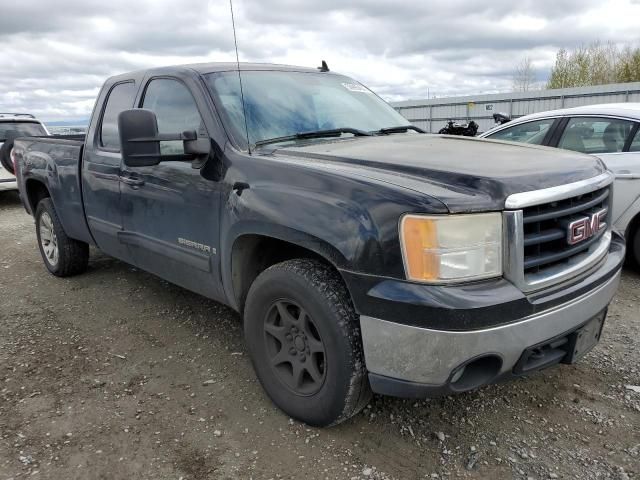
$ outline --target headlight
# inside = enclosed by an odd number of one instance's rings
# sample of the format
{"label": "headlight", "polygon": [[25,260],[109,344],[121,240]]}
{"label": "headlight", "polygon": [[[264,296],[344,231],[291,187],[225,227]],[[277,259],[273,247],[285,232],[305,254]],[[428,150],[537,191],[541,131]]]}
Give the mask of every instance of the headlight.
{"label": "headlight", "polygon": [[488,278],[502,275],[502,217],[500,213],[481,213],[477,214],[430,216],[416,215],[404,215],[400,223],[400,235],[406,275],[409,280],[431,283],[447,283]]}

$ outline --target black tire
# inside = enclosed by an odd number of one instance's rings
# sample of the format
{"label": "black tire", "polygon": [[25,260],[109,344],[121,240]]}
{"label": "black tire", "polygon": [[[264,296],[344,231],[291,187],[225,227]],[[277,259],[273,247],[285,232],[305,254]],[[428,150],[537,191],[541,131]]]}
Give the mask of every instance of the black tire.
{"label": "black tire", "polygon": [[[372,397],[364,360],[359,322],[346,289],[339,275],[327,265],[306,258],[282,262],[267,269],[259,275],[250,288],[245,306],[244,327],[247,345],[255,371],[264,389],[275,404],[288,415],[313,426],[323,427],[338,424],[359,412]],[[296,370],[294,362],[302,369],[301,382],[295,382],[293,374]],[[280,329],[277,334],[282,341],[266,330]],[[284,314],[277,308],[287,308]],[[285,338],[288,333],[292,340]],[[305,317],[302,310],[308,313]]]}
{"label": "black tire", "polygon": [[[89,248],[88,244],[68,237],[65,232],[55,210],[53,203],[50,198],[44,198],[38,203],[35,214],[36,232],[39,249],[44,263],[49,272],[56,276],[65,277],[82,273],[87,269],[89,256]],[[52,253],[53,249],[57,249],[57,253]]]}
{"label": "black tire", "polygon": [[636,221],[632,229],[629,233],[627,241],[627,259],[629,264],[638,271],[640,271],[640,221]]}
{"label": "black tire", "polygon": [[4,168],[12,174],[15,175],[14,167],[10,157],[11,150],[12,150],[14,145],[14,141],[18,136],[17,132],[11,131],[7,132],[5,141],[0,149],[0,162]]}

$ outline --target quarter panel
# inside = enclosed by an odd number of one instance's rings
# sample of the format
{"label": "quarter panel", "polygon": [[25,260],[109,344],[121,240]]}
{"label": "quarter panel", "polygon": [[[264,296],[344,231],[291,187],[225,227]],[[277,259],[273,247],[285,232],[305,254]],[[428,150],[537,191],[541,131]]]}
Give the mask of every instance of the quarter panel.
{"label": "quarter panel", "polygon": [[79,164],[82,153],[82,142],[52,139],[46,140],[20,141],[18,151],[20,156],[21,172],[25,185],[28,180],[35,180],[44,184],[47,188],[54,204],[56,211],[65,231],[69,237],[86,242],[92,242],[84,217],[79,176]]}

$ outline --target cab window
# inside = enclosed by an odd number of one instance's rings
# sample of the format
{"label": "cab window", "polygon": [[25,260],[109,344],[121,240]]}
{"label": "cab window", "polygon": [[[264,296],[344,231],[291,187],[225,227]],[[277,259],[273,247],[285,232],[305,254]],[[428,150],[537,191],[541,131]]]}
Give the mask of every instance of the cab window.
{"label": "cab window", "polygon": [[136,92],[135,84],[131,82],[116,84],[111,90],[108,95],[101,123],[100,132],[100,146],[106,149],[120,151],[120,142],[117,121],[119,113],[125,110],[132,108]]}
{"label": "cab window", "polygon": [[[150,81],[145,92],[142,108],[152,110],[157,115],[158,131],[161,134],[173,134],[191,130],[199,131],[202,127],[202,121],[194,99],[185,85],[177,80],[161,78]],[[183,141],[166,141],[160,143],[162,155],[178,155],[184,153]]]}
{"label": "cab window", "polygon": [[593,117],[577,117],[570,118],[559,141],[558,148],[566,149],[589,154],[613,153],[622,152],[625,144],[633,128],[633,122],[625,120]]}
{"label": "cab window", "polygon": [[512,126],[499,131],[487,137],[492,139],[499,140],[512,141],[516,142],[541,145],[545,138],[555,119],[551,118],[529,122]]}

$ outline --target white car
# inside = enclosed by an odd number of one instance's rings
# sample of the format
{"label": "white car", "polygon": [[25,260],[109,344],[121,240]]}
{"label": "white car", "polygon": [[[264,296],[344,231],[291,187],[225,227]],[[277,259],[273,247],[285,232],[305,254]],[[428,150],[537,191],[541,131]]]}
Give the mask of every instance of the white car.
{"label": "white car", "polygon": [[559,110],[537,113],[521,117],[483,133],[480,137],[498,140],[512,141],[561,148],[594,155],[600,158],[615,175],[615,182],[612,208],[614,228],[624,234],[626,238],[629,258],[640,268],[640,103],[622,103],[584,106]]}
{"label": "white car", "polygon": [[50,135],[43,123],[30,114],[10,113],[0,113],[0,191],[17,190],[17,185],[16,178],[13,173],[13,166],[10,156],[13,144],[13,138],[21,136],[33,136]]}

